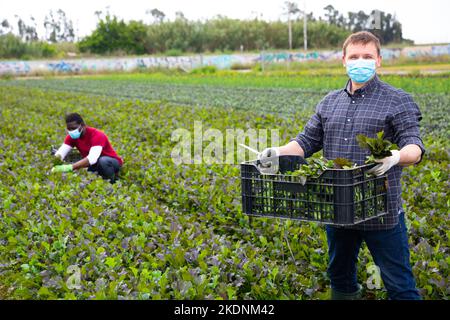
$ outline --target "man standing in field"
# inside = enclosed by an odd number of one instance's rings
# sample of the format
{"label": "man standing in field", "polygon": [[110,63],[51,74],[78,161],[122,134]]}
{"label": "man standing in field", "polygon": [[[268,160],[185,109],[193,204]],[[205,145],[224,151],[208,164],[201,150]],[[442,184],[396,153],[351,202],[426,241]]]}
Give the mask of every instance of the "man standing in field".
{"label": "man standing in field", "polygon": [[381,66],[380,42],[373,34],[363,31],[349,36],[344,43],[342,60],[350,79],[343,89],[332,91],[317,105],[315,113],[306,125],[303,132],[285,146],[264,149],[261,158],[262,164],[271,162],[273,156],[286,155],[297,155],[308,157],[323,148],[324,157],[331,160],[340,157],[347,158],[359,165],[363,164],[369,152],[360,148],[356,140],[356,134],[362,134],[372,137],[384,129],[384,138],[396,144],[400,150],[393,150],[392,155],[378,161],[372,172],[377,175],[388,174],[388,215],[346,228],[326,226],[329,255],[328,275],[331,281],[332,299],[360,299],[362,287],[357,281],[357,259],[362,241],[366,242],[376,265],[380,268],[381,276],[390,299],[420,299],[411,267],[407,231],[401,197],[401,180],[402,167],[419,163],[425,150],[419,132],[420,110],[410,95],[383,82],[376,76],[376,68]]}
{"label": "man standing in field", "polygon": [[52,168],[52,172],[69,172],[83,168],[88,167],[88,171],[96,172],[105,179],[108,179],[113,184],[118,177],[119,170],[123,164],[123,160],[118,155],[111,145],[107,136],[101,131],[92,127],[88,127],[78,113],[72,113],[67,115],[65,119],[68,133],[63,143],[54,155],[62,161],[74,146],[77,148],[83,158],[74,164],[58,165]]}

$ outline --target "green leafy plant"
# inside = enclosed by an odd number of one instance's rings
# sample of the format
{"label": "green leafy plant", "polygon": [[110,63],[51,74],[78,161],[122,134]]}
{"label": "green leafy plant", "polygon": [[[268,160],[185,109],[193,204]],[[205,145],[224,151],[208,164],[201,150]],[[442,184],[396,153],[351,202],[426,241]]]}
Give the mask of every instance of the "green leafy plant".
{"label": "green leafy plant", "polygon": [[358,165],[356,163],[352,163],[349,159],[343,158],[337,158],[333,160],[328,160],[323,157],[316,158],[311,158],[307,165],[303,165],[297,170],[290,172],[285,173],[288,175],[300,177],[302,184],[306,183],[307,178],[318,178],[325,170],[330,169],[349,169],[354,168]]}
{"label": "green leafy plant", "polygon": [[357,134],[356,139],[359,144],[361,148],[369,150],[371,154],[367,159],[366,163],[373,163],[375,159],[381,159],[392,155],[391,150],[399,149],[397,145],[390,142],[389,140],[383,139],[384,134],[383,130],[377,133],[375,138],[371,138],[366,136],[362,134]]}
{"label": "green leafy plant", "polygon": [[295,171],[285,173],[288,175],[300,177],[302,184],[306,184],[307,178],[317,178],[327,169],[334,168],[334,163],[332,160],[328,160],[322,157],[318,158],[314,158],[310,159],[310,162],[306,165],[301,165],[299,169]]}
{"label": "green leafy plant", "polygon": [[[169,156],[174,144],[171,140],[171,133],[178,128],[192,129],[193,122],[202,119],[204,126],[224,131],[231,128],[277,128],[283,140],[293,137],[302,129],[298,119],[309,119],[324,92],[321,87],[336,88],[346,82],[343,77],[314,77],[226,75],[218,72],[213,75],[160,76],[127,75],[82,79],[74,78],[15,81],[0,81],[0,236],[0,299],[327,299],[329,293],[325,230],[320,225],[265,218],[250,219],[242,211],[239,165],[175,165]],[[448,180],[450,182],[448,147],[448,112],[441,106],[449,104],[450,95],[444,93],[449,77],[420,79],[382,76],[411,91],[419,105],[427,107],[422,124],[427,153],[422,165],[405,168],[403,194],[411,247],[411,262],[418,286],[424,299],[448,299],[450,261],[447,255],[450,249]],[[48,174],[53,164],[48,149],[50,144],[59,145],[64,137],[64,114],[69,111],[80,112],[88,123],[105,131],[119,154],[125,158],[121,179],[113,186],[85,170],[69,175]],[[358,278],[363,285],[369,277],[365,267],[373,262],[370,253],[363,245],[359,258]],[[366,299],[386,298],[385,290],[366,290]],[[322,170],[337,165],[324,161],[318,168]]]}
{"label": "green leafy plant", "polygon": [[64,162],[61,158],[60,156],[54,156],[53,159],[53,165],[55,166],[64,164]]}
{"label": "green leafy plant", "polygon": [[356,167],[357,165],[356,163],[352,163],[349,159],[339,157],[333,160],[334,164],[334,168],[339,169],[350,169]]}

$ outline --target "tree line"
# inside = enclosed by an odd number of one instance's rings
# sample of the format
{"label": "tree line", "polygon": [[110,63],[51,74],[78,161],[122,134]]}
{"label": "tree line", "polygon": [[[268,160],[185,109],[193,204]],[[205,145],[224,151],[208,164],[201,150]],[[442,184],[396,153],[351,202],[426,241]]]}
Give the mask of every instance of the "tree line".
{"label": "tree line", "polygon": [[54,45],[60,43],[75,43],[75,33],[73,23],[67,16],[63,10],[59,9],[55,11],[51,10],[45,17],[43,24],[46,33],[44,37],[39,37],[37,29],[37,24],[36,20],[32,15],[27,22],[23,17],[15,16],[16,23],[11,22],[6,19],[0,19],[0,58],[18,58],[22,59],[37,58],[49,58],[57,55],[59,46]]}
{"label": "tree line", "polygon": [[95,54],[155,54],[160,53],[172,55],[188,53],[271,50],[298,49],[303,48],[304,26],[303,19],[307,18],[307,31],[308,49],[338,48],[351,32],[363,30],[371,30],[379,37],[383,44],[398,42],[411,41],[403,39],[401,23],[391,14],[375,10],[369,13],[361,11],[343,14],[330,5],[324,7],[325,15],[317,18],[311,13],[305,13],[292,2],[285,2],[285,12],[286,20],[268,21],[256,18],[249,20],[232,19],[221,15],[202,21],[195,21],[187,19],[182,12],[177,12],[174,20],[167,20],[165,13],[156,8],[145,12],[151,17],[151,21],[125,21],[114,15],[96,10],[98,21],[95,31],[77,42],[73,24],[63,10],[51,11],[45,18],[44,25],[46,32],[45,37],[38,37],[35,19],[31,18],[31,23],[27,23],[17,16],[17,31],[13,35],[11,23],[4,19],[0,25],[0,58],[19,58],[24,55],[43,57],[54,55],[56,50],[53,44],[64,43],[74,43],[80,52]]}

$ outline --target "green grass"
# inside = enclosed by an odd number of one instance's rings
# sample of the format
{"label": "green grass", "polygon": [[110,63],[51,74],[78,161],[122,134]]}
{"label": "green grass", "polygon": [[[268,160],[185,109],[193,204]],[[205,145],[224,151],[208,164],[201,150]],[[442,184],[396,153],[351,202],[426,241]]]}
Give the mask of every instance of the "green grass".
{"label": "green grass", "polygon": [[[200,75],[182,74],[170,75],[158,73],[154,74],[121,74],[90,76],[82,77],[83,79],[104,80],[113,80],[130,82],[184,84],[222,86],[241,87],[276,88],[298,88],[320,90],[329,90],[343,88],[348,78],[347,78],[342,68],[342,75],[322,75],[314,76],[310,74],[305,74],[293,72],[273,73],[264,74],[258,73],[220,72],[216,74]],[[396,87],[401,88],[408,92],[421,93],[448,93],[450,90],[450,73],[442,75],[424,76],[419,75],[413,76],[387,75],[381,75],[380,78],[384,81]]]}

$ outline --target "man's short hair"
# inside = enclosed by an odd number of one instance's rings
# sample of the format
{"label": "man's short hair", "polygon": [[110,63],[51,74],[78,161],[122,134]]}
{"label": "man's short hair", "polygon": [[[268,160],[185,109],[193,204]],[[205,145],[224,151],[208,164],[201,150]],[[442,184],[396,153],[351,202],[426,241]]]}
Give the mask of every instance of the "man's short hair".
{"label": "man's short hair", "polygon": [[65,116],[65,119],[66,123],[75,122],[78,124],[84,124],[84,122],[81,116],[77,113],[70,113]]}
{"label": "man's short hair", "polygon": [[380,56],[381,46],[380,41],[375,35],[370,32],[366,31],[361,31],[352,34],[348,36],[343,45],[343,54],[345,57],[346,53],[346,49],[349,44],[361,44],[366,45],[369,43],[374,43],[376,47],[378,56]]}

